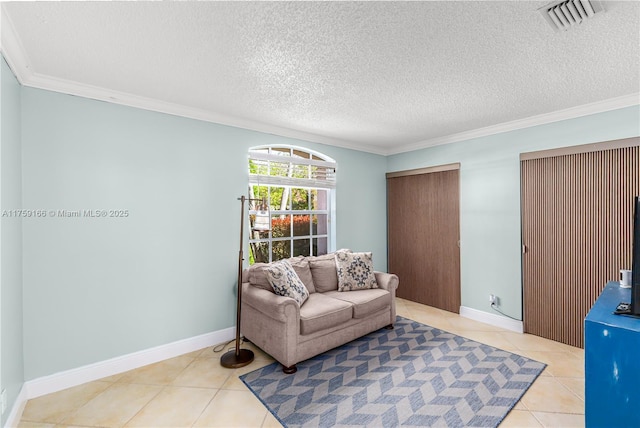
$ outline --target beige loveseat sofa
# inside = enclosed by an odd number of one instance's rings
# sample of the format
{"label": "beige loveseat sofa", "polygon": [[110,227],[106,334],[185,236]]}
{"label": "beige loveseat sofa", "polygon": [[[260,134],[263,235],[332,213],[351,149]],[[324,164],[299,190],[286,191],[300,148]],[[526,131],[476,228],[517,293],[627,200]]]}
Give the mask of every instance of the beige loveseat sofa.
{"label": "beige loveseat sofa", "polygon": [[395,293],[400,279],[394,274],[374,272],[377,288],[338,291],[338,271],[334,252],[328,255],[313,257],[297,257],[288,260],[310,294],[301,306],[292,298],[275,294],[266,273],[267,264],[258,263],[243,271],[241,323],[242,335],[282,364],[285,373],[295,373],[297,363],[336,347],[383,327],[392,328],[396,318]]}

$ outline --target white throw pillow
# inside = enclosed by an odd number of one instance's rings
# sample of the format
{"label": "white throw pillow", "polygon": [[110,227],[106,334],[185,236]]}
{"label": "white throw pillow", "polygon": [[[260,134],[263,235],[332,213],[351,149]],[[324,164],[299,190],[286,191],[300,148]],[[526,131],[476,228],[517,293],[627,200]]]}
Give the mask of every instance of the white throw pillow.
{"label": "white throw pillow", "polygon": [[306,301],[309,296],[309,292],[293,268],[289,261],[285,260],[281,260],[270,264],[266,269],[267,278],[274,291],[277,295],[293,298],[300,306]]}
{"label": "white throw pillow", "polygon": [[337,251],[335,257],[338,280],[338,291],[351,291],[375,288],[379,288],[374,273],[371,252],[361,253],[354,253],[342,251]]}

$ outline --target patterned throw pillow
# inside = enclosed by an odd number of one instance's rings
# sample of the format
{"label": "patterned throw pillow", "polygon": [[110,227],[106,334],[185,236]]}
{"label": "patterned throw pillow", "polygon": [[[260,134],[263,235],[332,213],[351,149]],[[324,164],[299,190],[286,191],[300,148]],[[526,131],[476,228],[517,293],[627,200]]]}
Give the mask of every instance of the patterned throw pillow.
{"label": "patterned throw pillow", "polygon": [[375,278],[373,267],[371,252],[363,253],[356,253],[337,251],[335,255],[338,279],[338,291],[349,291],[376,288],[379,288]]}
{"label": "patterned throw pillow", "polygon": [[306,301],[309,296],[309,292],[301,280],[296,273],[289,261],[285,260],[281,260],[270,264],[266,269],[267,278],[274,291],[277,295],[293,298],[300,306]]}

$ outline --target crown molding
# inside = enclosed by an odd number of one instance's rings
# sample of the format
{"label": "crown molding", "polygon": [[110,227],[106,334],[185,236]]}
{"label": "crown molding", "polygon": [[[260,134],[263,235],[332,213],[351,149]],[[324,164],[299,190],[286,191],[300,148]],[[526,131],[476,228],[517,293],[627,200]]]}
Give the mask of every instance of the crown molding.
{"label": "crown molding", "polygon": [[423,149],[435,146],[468,140],[589,115],[618,109],[640,104],[640,93],[636,93],[499,124],[477,129],[407,144],[401,144],[392,148],[373,147],[351,141],[333,138],[307,132],[226,115],[206,110],[108,89],[44,75],[35,72],[10,19],[4,9],[4,5],[0,5],[1,22],[0,31],[0,51],[20,83],[25,86],[93,99],[126,106],[178,116],[300,140],[386,156]]}
{"label": "crown molding", "polygon": [[[135,95],[71,81],[42,75],[37,73],[30,73],[27,79],[20,82],[25,86],[57,92],[146,110],[228,126],[305,141],[346,148],[359,151],[373,152],[371,148],[353,142],[342,140],[254,121],[225,115],[207,110]],[[383,151],[375,154],[384,155]]]}
{"label": "crown molding", "polygon": [[0,4],[0,49],[7,63],[20,83],[24,84],[25,79],[31,74],[31,64],[26,54],[26,52],[16,32],[12,21],[6,12],[4,4]]}
{"label": "crown molding", "polygon": [[416,143],[398,146],[388,151],[386,155],[391,155],[423,149],[435,146],[468,140],[531,127],[590,115],[619,109],[633,106],[640,105],[640,92],[627,95],[621,96],[557,111],[529,117],[486,127],[421,141]]}
{"label": "crown molding", "polygon": [[[363,151],[376,153],[370,147],[344,140],[336,139],[306,132],[226,115],[207,110],[135,95],[62,79],[55,78],[35,73],[31,73],[27,79],[21,83],[25,86],[57,92],[146,110],[228,126],[305,141]],[[380,151],[375,154],[385,155]]]}
{"label": "crown molding", "polygon": [[60,79],[35,72],[11,20],[4,10],[4,6],[0,4],[0,12],[2,16],[2,24],[0,28],[0,51],[21,85],[34,88],[47,90],[152,111],[234,127],[301,140],[322,144],[335,146],[382,155],[386,154],[383,149],[377,149],[351,141],[333,138],[311,133],[230,116],[206,110],[117,91],[64,79]]}

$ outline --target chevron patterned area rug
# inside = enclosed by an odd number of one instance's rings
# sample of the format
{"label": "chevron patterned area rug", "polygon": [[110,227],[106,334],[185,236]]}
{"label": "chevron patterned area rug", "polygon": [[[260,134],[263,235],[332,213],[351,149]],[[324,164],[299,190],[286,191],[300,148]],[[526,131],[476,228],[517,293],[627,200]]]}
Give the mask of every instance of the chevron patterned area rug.
{"label": "chevron patterned area rug", "polygon": [[290,375],[284,374],[280,364],[274,363],[240,377],[243,381],[285,427],[325,427],[348,426],[387,427],[405,426],[496,427],[504,418],[546,366],[542,363],[403,318],[399,316],[394,330],[382,329],[318,356],[298,364],[298,372]]}

